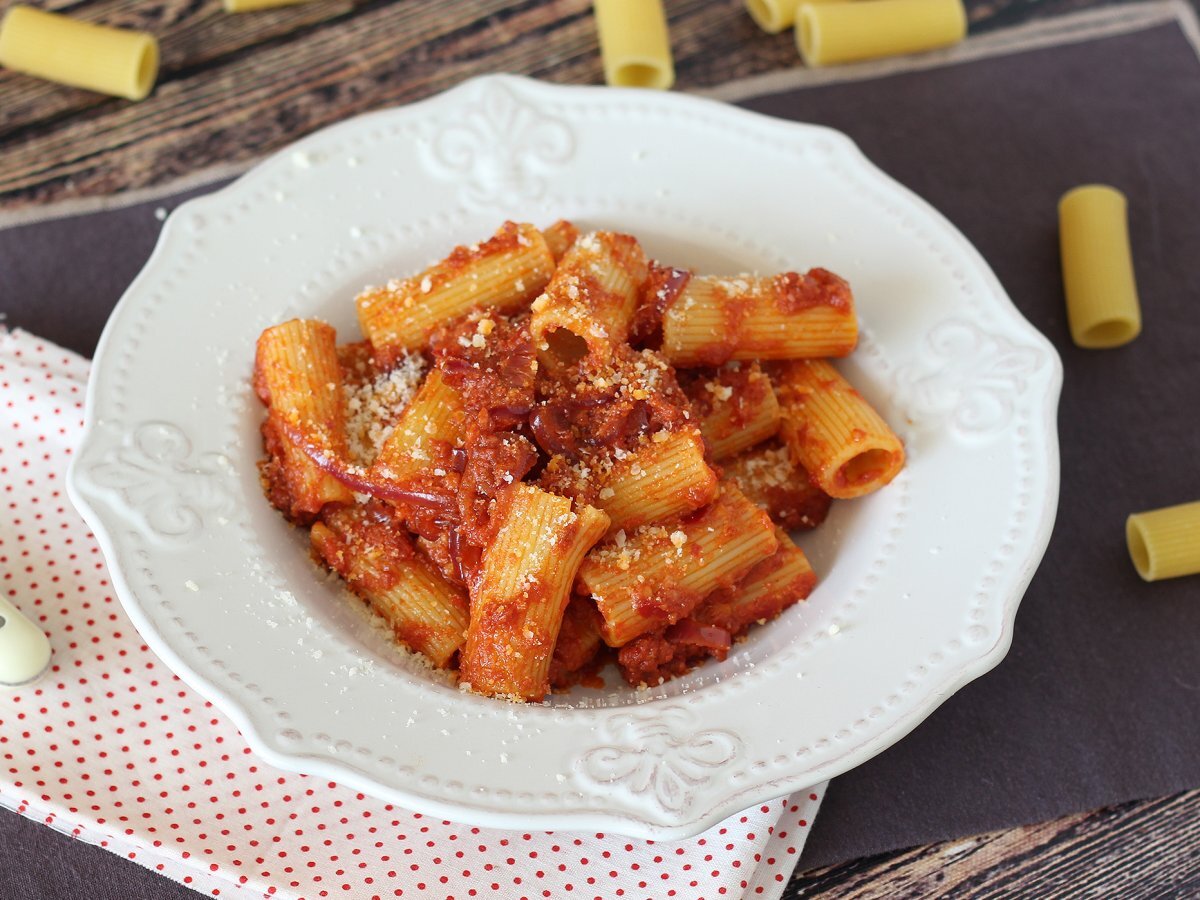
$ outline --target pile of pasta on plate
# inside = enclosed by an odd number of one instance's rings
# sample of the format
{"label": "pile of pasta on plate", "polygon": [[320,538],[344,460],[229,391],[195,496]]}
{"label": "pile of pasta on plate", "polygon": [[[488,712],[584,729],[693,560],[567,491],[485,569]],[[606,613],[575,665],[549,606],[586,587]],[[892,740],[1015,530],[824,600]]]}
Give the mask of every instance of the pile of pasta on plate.
{"label": "pile of pasta on plate", "polygon": [[583,233],[561,220],[545,229],[507,222],[487,241],[458,248],[420,274],[363,291],[355,301],[365,340],[338,345],[334,328],[320,320],[297,319],[269,328],[258,339],[254,383],[264,405],[262,481],[267,498],[293,523],[310,528],[314,554],[387,621],[399,642],[456,675],[462,689],[518,701],[541,701],[549,691],[597,682],[600,667],[614,659],[628,683],[656,685],[711,658],[723,660],[735,639],[810,594],[816,575],[787,532],[818,526],[834,498],[855,498],[889,483],[904,463],[903,447],[893,431],[826,359],[851,353],[859,334],[852,294],[847,282],[825,269],[768,276],[712,277],[650,261],[634,236],[611,232]]}

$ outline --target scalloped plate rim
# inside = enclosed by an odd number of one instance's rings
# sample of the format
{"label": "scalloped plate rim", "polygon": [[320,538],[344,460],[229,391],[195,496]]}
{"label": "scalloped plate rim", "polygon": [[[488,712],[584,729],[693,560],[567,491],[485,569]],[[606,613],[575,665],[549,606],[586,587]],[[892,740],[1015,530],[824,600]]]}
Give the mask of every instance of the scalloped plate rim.
{"label": "scalloped plate rim", "polygon": [[[736,812],[834,777],[872,758],[907,735],[952,694],[998,665],[1011,647],[1016,610],[1047,548],[1056,515],[1060,476],[1056,415],[1062,380],[1062,362],[1052,345],[1019,311],[981,255],[959,230],[929,203],[876,166],[847,135],[827,126],[787,121],[699,97],[671,93],[654,98],[733,119],[745,119],[780,132],[817,131],[837,142],[874,176],[896,189],[952,236],[988,281],[992,297],[1003,299],[1003,308],[1016,327],[1048,354],[1051,373],[1044,394],[1037,398],[1046,442],[1046,483],[1037,529],[1013,590],[1005,596],[999,634],[992,643],[939,678],[931,678],[899,719],[823,765],[730,792],[709,809],[667,823],[616,809],[510,813],[472,804],[469,799],[446,800],[384,784],[338,758],[279,750],[266,739],[243,703],[183,660],[151,621],[120,566],[121,555],[105,515],[119,522],[121,510],[103,508],[81,467],[99,427],[97,394],[107,374],[97,365],[87,384],[84,433],[67,475],[68,496],[92,530],[107,561],[115,593],[146,643],[182,680],[231,718],[255,754],[279,769],[327,778],[420,813],[487,827],[512,828],[518,815],[524,827],[552,830],[605,830],[635,838],[674,840],[696,836]],[[339,133],[351,133],[366,122],[420,116],[425,110],[451,105],[483,83],[515,85],[528,92],[560,96],[600,93],[647,100],[644,92],[595,86],[552,85],[509,74],[475,77],[444,92],[404,106],[366,112],[314,132],[272,153],[224,188],[182,203],[165,223],[150,258],[122,296],[106,324],[93,358],[103,361],[143,282],[169,252],[187,214],[233,197],[291,154]]]}

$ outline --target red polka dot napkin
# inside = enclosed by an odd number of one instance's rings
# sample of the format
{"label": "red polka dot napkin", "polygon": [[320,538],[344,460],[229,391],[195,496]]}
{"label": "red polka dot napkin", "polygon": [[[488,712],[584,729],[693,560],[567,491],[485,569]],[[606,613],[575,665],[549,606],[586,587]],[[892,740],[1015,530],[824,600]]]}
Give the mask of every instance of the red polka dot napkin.
{"label": "red polka dot napkin", "polygon": [[794,867],[825,786],[735,815],[696,839],[667,844],[596,833],[518,833],[475,828],[414,814],[332,783],[273,769],[255,758],[233,725],[179,680],[146,648],[115,598],[97,545],[66,497],[64,479],[73,448],[81,435],[88,361],[20,331],[0,331],[0,472],[5,510],[0,520],[0,575],[5,595],[48,633],[54,649],[52,667],[40,681],[16,691],[0,692],[0,805],[135,861],[211,896],[415,898],[660,898],[779,897]]}

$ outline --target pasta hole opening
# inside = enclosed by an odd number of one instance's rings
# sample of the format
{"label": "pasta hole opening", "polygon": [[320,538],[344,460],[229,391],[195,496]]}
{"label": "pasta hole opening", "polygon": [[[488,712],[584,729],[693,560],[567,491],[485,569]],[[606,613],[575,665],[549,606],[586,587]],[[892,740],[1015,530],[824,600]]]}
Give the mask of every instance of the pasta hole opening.
{"label": "pasta hole opening", "polygon": [[785,21],[778,7],[767,0],[747,0],[747,9],[753,20],[765,30],[771,33],[777,33],[785,28],[789,23]]}
{"label": "pasta hole opening", "polygon": [[546,340],[549,352],[557,362],[564,366],[572,365],[585,357],[589,349],[586,340],[582,337],[564,328],[558,328],[546,335]]}
{"label": "pasta hole opening", "polygon": [[1082,335],[1084,346],[1092,348],[1110,348],[1120,346],[1132,340],[1137,336],[1139,329],[1135,323],[1126,319],[1111,319],[1097,324],[1085,330]]}
{"label": "pasta hole opening", "polygon": [[665,87],[665,79],[662,70],[658,67],[651,65],[639,63],[631,63],[621,66],[618,72],[617,84],[621,86],[643,88],[658,88]]}
{"label": "pasta hole opening", "polygon": [[817,65],[817,55],[819,43],[819,30],[816,24],[814,11],[809,6],[805,5],[799,9],[796,24],[796,39],[799,51],[804,62],[809,66]]}
{"label": "pasta hole opening", "polygon": [[885,476],[891,470],[893,462],[893,454],[887,450],[877,449],[872,449],[857,455],[843,466],[840,473],[845,483],[851,486],[859,486],[872,483]]}
{"label": "pasta hole opening", "polygon": [[138,57],[133,93],[130,98],[136,100],[144,99],[151,92],[157,76],[159,64],[159,56],[156,42],[151,39],[145,42]]}
{"label": "pasta hole opening", "polygon": [[1153,563],[1144,532],[1139,522],[1131,517],[1127,522],[1126,530],[1127,544],[1132,562],[1140,577],[1144,580],[1149,581],[1153,580]]}

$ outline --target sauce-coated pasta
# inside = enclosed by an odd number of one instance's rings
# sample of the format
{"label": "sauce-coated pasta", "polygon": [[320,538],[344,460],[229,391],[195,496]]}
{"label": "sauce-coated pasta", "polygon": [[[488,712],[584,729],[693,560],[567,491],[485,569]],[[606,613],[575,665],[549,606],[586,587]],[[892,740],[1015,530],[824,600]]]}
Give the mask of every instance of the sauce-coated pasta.
{"label": "sauce-coated pasta", "polygon": [[515,701],[535,701],[576,684],[593,685],[607,660],[633,685],[660,683],[710,659],[722,660],[748,630],[808,596],[818,577],[786,531],[819,527],[835,497],[855,497],[884,486],[903,465],[903,446],[885,422],[822,356],[850,353],[859,334],[851,286],[823,268],[764,277],[699,275],[649,260],[635,237],[610,231],[586,232],[563,220],[544,230],[509,221],[490,240],[454,249],[442,263],[359,294],[357,308],[366,340],[339,345],[332,326],[316,320],[293,320],[267,329],[259,339],[253,383],[267,410],[261,471],[266,498],[298,526],[310,528],[314,556],[387,621],[398,641],[456,677],[461,689]]}

